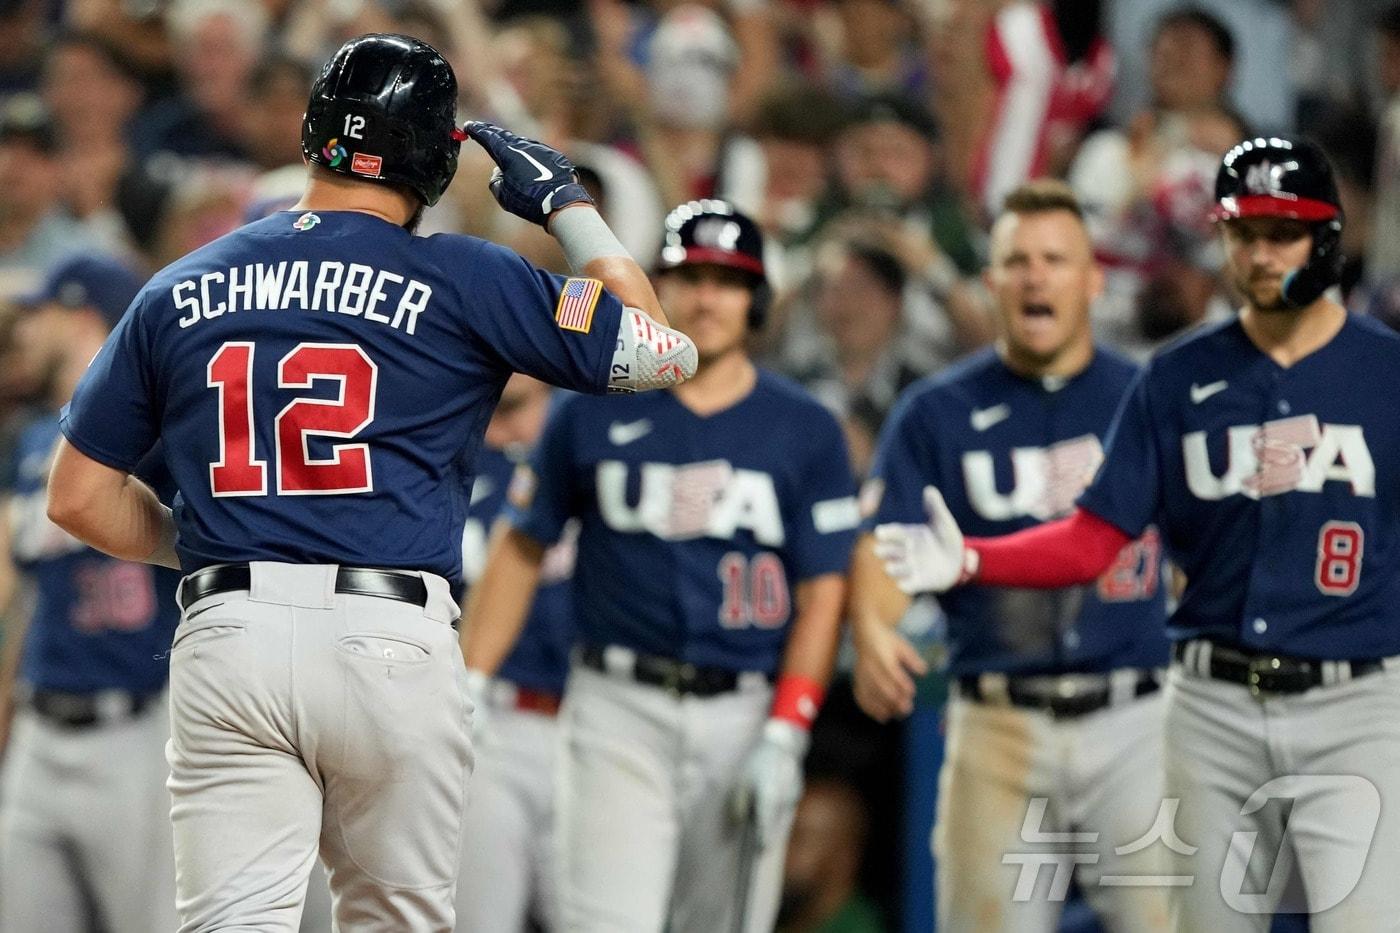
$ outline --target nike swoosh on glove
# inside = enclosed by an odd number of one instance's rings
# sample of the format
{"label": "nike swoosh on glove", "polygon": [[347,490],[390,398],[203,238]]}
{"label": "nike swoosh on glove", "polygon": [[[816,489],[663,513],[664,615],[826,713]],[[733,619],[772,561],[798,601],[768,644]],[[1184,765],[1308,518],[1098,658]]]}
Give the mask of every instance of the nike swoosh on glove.
{"label": "nike swoosh on glove", "polygon": [[772,718],[766,721],[760,741],[751,752],[729,801],[730,816],[739,821],[751,818],[755,821],[756,838],[760,847],[782,842],[779,836],[795,809],[803,790],[803,773],[802,764],[810,739],[807,732],[795,724],[782,719]]}
{"label": "nike swoosh on glove", "polygon": [[978,553],[965,547],[963,535],[939,491],[933,485],[924,488],[924,506],[929,519],[926,524],[885,524],[875,527],[874,553],[884,564],[886,571],[903,592],[911,595],[927,592],[943,592],[976,576]]}
{"label": "nike swoosh on glove", "polygon": [[523,137],[490,123],[472,121],[465,124],[463,131],[485,149],[497,166],[490,179],[489,189],[504,210],[546,228],[550,214],[575,203],[593,203],[592,199],[580,183],[571,161],[561,153],[539,142]]}

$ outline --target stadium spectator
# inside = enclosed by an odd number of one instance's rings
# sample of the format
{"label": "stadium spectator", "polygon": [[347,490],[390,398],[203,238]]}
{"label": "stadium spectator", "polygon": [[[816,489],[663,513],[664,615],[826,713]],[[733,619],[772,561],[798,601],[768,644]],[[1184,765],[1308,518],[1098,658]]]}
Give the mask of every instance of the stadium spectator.
{"label": "stadium spectator", "polygon": [[854,107],[836,147],[836,184],[833,194],[819,209],[818,224],[851,208],[881,212],[928,230],[942,252],[964,275],[974,273],[980,264],[974,244],[976,236],[963,208],[963,202],[945,174],[937,127],[927,110],[911,100],[896,96],[877,96],[862,100]]}
{"label": "stadium spectator", "polygon": [[158,104],[145,115],[137,151],[143,156],[159,152],[218,160],[247,159],[245,135],[250,108],[249,81],[266,42],[266,16],[261,5],[233,0],[175,0],[167,14],[181,94]]}
{"label": "stadium spectator", "polygon": [[244,145],[253,163],[262,170],[272,170],[286,166],[301,166],[302,158],[299,142],[302,116],[305,109],[307,92],[314,76],[309,69],[294,59],[275,55],[262,60],[250,75],[248,84],[250,103],[244,135]]}
{"label": "stadium spectator", "polygon": [[53,118],[66,206],[107,253],[130,254],[133,249],[133,234],[118,207],[117,191],[129,176],[142,170],[131,154],[133,120],[143,103],[146,88],[122,51],[107,39],[94,33],[62,34],[49,48],[42,72],[41,95]]}
{"label": "stadium spectator", "polygon": [[[1007,192],[1033,178],[1062,172],[1082,136],[1107,105],[1117,70],[1114,52],[1100,33],[1101,0],[1052,0],[1048,2],[1014,0],[999,7],[987,28],[983,64],[995,88],[993,95],[979,97],[980,112],[958,130],[976,135],[970,183],[985,218],[996,215]],[[961,87],[943,87],[945,93],[965,93]]]}
{"label": "stadium spectator", "polygon": [[1176,332],[1211,315],[1229,313],[1217,296],[1218,249],[1208,219],[1216,168],[1222,154],[1250,131],[1224,101],[1235,56],[1235,37],[1220,19],[1199,9],[1186,8],[1167,14],[1158,24],[1150,44],[1152,98],[1149,106],[1134,116],[1126,128],[1104,128],[1085,139],[1069,171],[1068,178],[1084,210],[1098,257],[1107,270],[1107,286],[1097,314],[1101,335],[1123,351],[1140,358]]}
{"label": "stadium spectator", "polygon": [[11,293],[37,285],[37,276],[61,255],[91,244],[77,221],[64,209],[61,199],[62,168],[54,125],[42,103],[33,95],[18,95],[5,102],[0,112],[0,207],[0,272],[12,273],[0,281],[0,293]]}
{"label": "stadium spectator", "polygon": [[19,92],[35,90],[43,52],[43,17],[45,6],[44,0],[3,0],[0,4],[0,99]]}
{"label": "stadium spectator", "polygon": [[1380,124],[1375,182],[1375,219],[1368,256],[1368,275],[1375,282],[1392,283],[1400,280],[1400,3],[1387,8],[1376,20],[1377,80],[1384,101]]}
{"label": "stadium spectator", "polygon": [[784,868],[784,884],[777,925],[778,933],[882,933],[886,929],[875,906],[856,888],[868,830],[865,807],[858,793],[847,783],[823,777],[809,782],[796,810]]}

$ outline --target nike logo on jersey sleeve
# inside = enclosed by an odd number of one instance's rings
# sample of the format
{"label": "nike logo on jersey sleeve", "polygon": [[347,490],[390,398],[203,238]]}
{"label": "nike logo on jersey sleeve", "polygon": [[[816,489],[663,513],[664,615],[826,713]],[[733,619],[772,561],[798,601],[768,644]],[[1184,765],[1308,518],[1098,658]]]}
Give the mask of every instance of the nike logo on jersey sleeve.
{"label": "nike logo on jersey sleeve", "polygon": [[1190,397],[1193,404],[1199,404],[1227,388],[1228,384],[1227,380],[1220,380],[1203,386],[1193,383],[1190,389]]}
{"label": "nike logo on jersey sleeve", "polygon": [[1009,406],[1005,402],[997,405],[982,409],[973,409],[970,415],[970,423],[973,429],[978,432],[984,432],[993,426],[1008,418],[1011,414]]}
{"label": "nike logo on jersey sleeve", "polygon": [[616,446],[626,446],[650,433],[653,425],[649,419],[641,419],[633,422],[613,422],[609,427],[607,434],[609,441]]}

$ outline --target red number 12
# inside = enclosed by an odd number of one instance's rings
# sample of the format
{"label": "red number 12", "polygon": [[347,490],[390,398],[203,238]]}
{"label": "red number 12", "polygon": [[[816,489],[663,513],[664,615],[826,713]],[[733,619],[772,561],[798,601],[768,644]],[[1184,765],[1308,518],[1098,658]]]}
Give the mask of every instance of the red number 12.
{"label": "red number 12", "polygon": [[[277,493],[287,495],[322,495],[364,492],[374,487],[367,443],[332,445],[329,459],[311,459],[308,443],[310,435],[351,439],[373,421],[377,383],[377,367],[358,345],[300,343],[278,363],[279,388],[310,388],[316,380],[329,379],[339,382],[338,399],[295,398],[276,417],[274,424]],[[267,461],[255,458],[253,398],[250,391],[255,345],[247,342],[229,342],[222,345],[208,364],[207,385],[219,391],[220,458],[210,466],[211,489],[215,497],[267,495]]]}

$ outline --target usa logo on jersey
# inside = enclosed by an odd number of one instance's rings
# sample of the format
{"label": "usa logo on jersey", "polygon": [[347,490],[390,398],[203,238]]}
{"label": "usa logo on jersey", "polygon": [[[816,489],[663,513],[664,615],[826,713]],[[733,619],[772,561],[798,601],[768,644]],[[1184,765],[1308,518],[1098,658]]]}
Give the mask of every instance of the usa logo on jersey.
{"label": "usa logo on jersey", "polygon": [[1253,499],[1296,491],[1319,493],[1328,480],[1347,482],[1356,496],[1375,497],[1375,467],[1363,430],[1359,425],[1323,424],[1312,414],[1273,420],[1260,425],[1245,425],[1228,427],[1228,464],[1224,473],[1217,477],[1210,467],[1205,430],[1184,434],[1182,442],[1187,483],[1192,493],[1202,500],[1215,501],[1237,493]]}
{"label": "usa logo on jersey", "polygon": [[639,465],[641,495],[635,507],[627,503],[628,464],[610,459],[597,464],[597,488],[600,513],[609,527],[618,532],[645,531],[670,542],[706,537],[729,540],[740,529],[750,530],[760,545],[781,547],[786,539],[777,495],[769,473],[733,467],[726,459],[679,465],[646,462]]}

